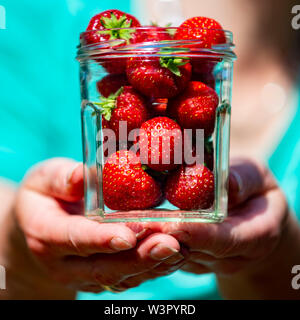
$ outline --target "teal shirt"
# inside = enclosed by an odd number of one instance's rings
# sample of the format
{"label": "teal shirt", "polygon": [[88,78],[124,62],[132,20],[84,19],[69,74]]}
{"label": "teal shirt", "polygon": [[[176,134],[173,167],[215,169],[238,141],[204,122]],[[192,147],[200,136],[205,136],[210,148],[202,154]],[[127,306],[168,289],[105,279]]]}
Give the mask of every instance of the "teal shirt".
{"label": "teal shirt", "polygon": [[[75,54],[79,33],[86,28],[89,18],[98,12],[115,7],[126,12],[133,12],[129,0],[108,0],[104,2],[97,0],[46,0],[42,1],[26,0],[13,1],[9,0],[2,0],[0,4],[6,8],[6,30],[0,30],[0,39],[1,43],[0,58],[1,85],[0,98],[0,176],[19,182],[30,167],[37,162],[53,157],[69,157],[82,161],[80,118],[80,106],[78,70],[78,64],[75,60]],[[218,299],[215,276],[210,274],[200,276],[178,271],[171,275],[146,282],[138,287],[119,294],[107,293],[98,294],[78,293],[78,299]],[[300,146],[295,132],[300,124],[298,113],[290,129],[295,131],[285,138],[270,161],[271,168],[283,183],[283,187],[288,191],[290,203],[296,211],[300,211],[295,197],[300,175]],[[283,160],[277,162],[278,153]],[[288,159],[293,151],[293,160]],[[289,186],[289,178],[294,183]],[[297,145],[298,151],[292,149]]]}

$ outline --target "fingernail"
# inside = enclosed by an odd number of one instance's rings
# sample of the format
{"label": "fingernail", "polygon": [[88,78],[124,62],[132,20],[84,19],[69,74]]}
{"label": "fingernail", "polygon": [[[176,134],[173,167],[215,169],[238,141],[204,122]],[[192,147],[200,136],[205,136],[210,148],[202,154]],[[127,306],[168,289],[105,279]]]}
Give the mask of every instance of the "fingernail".
{"label": "fingernail", "polygon": [[119,237],[115,237],[113,238],[112,238],[109,244],[112,249],[120,251],[121,250],[127,250],[132,248],[132,245],[127,241]]}
{"label": "fingernail", "polygon": [[158,244],[151,249],[150,253],[150,257],[155,260],[164,260],[178,253],[178,250],[172,248],[161,244]]}
{"label": "fingernail", "polygon": [[149,229],[147,228],[140,231],[141,232],[136,233],[136,238],[139,239],[140,239],[145,236],[145,235]]}
{"label": "fingernail", "polygon": [[69,184],[72,179],[74,173],[79,166],[81,166],[81,163],[76,163],[72,168],[67,175],[66,180],[66,184]]}
{"label": "fingernail", "polygon": [[177,231],[174,231],[167,233],[172,236],[173,236],[178,240],[184,242],[188,242],[186,241],[190,240],[191,236],[189,233],[185,231],[180,231],[181,230]]}
{"label": "fingernail", "polygon": [[176,264],[184,259],[184,257],[181,253],[177,252],[179,253],[175,254],[164,261],[165,264],[172,265]]}
{"label": "fingernail", "polygon": [[229,184],[229,192],[236,195],[242,194],[241,193],[243,189],[243,182],[241,177],[239,173],[236,171],[232,169],[231,168],[230,175],[233,177],[234,181],[232,181],[232,178]]}

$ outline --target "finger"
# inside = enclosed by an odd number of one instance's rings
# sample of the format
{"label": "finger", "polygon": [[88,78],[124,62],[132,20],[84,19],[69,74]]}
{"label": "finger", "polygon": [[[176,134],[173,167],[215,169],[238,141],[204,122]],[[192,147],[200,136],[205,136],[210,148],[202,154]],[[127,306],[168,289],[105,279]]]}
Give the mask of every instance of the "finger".
{"label": "finger", "polygon": [[223,258],[223,259],[213,257],[212,255],[206,254],[202,252],[192,252],[190,255],[190,262],[194,263],[199,266],[200,269],[205,267],[213,272],[220,274],[227,274],[227,275],[235,273],[241,270],[246,265],[251,268],[251,263],[250,259],[238,256],[236,257]]}
{"label": "finger", "polygon": [[180,246],[177,240],[169,235],[161,234],[153,234],[140,242],[134,249],[116,254],[106,255],[108,254],[98,254],[88,258],[72,257],[68,257],[65,259],[63,269],[67,269],[70,275],[72,274],[74,279],[80,279],[83,281],[98,283],[105,285],[116,285],[131,276],[138,275],[148,272],[172,256],[175,257],[177,254],[180,258],[179,250]]}
{"label": "finger", "polygon": [[191,249],[197,250],[214,258],[234,257],[239,255],[247,258],[257,259],[272,251],[280,239],[287,215],[288,207],[283,194],[279,189],[274,189],[265,194],[248,200],[245,204],[234,209],[236,212],[220,224],[200,223],[166,223],[152,222],[143,226],[156,232],[163,232],[171,235]]}
{"label": "finger", "polygon": [[[38,254],[50,259],[54,255],[60,256],[67,255],[73,255],[87,256],[95,253],[99,253],[117,252],[130,249],[136,245],[136,237],[134,232],[129,228],[122,224],[103,224],[90,220],[85,217],[77,215],[69,215],[61,208],[60,204],[31,190],[23,189],[19,195],[19,201],[16,202],[16,211],[23,213],[18,215],[18,220],[25,234],[32,249]],[[32,204],[38,204],[33,210]]]}
{"label": "finger", "polygon": [[236,212],[230,216],[221,224],[202,224],[194,225],[186,226],[184,230],[188,232],[191,236],[191,240],[187,242],[187,245],[209,255],[219,259],[239,256],[252,259],[258,259],[263,257],[270,253],[277,245],[285,225],[285,221],[287,217],[288,207],[283,194],[279,189],[274,189],[264,195],[250,199],[245,205],[235,208]]}
{"label": "finger", "polygon": [[[153,269],[147,272],[141,273],[137,275],[127,277],[126,280],[123,280],[118,283],[113,285],[110,289],[117,290],[116,292],[121,292],[138,286],[146,281],[159,277],[169,275],[180,269],[187,262],[183,261],[171,266],[162,263]],[[98,293],[105,290],[105,285],[90,283],[89,284],[83,283],[78,283],[75,289],[82,291],[85,291]]]}
{"label": "finger", "polygon": [[[67,217],[54,219],[52,222],[53,227],[50,224],[42,237],[43,241],[47,243],[49,248],[53,248],[58,254],[67,255],[74,254],[82,256],[88,256],[97,253],[112,253],[132,249],[136,244],[136,238],[134,233],[130,229],[125,226],[114,224],[101,224],[80,216],[65,216]],[[54,229],[55,221],[56,223],[56,228]]]}
{"label": "finger", "polygon": [[181,257],[180,250],[180,245],[178,241],[172,236],[161,233],[155,233],[148,236],[148,237],[141,241],[137,249],[138,254],[141,259],[150,259],[156,261],[162,261],[171,257],[175,255]]}
{"label": "finger", "polygon": [[192,262],[190,261],[182,266],[181,269],[182,270],[190,273],[199,274],[211,273],[212,272],[208,267],[201,264]]}
{"label": "finger", "polygon": [[183,267],[183,265],[187,262],[183,261],[180,261],[180,262],[174,265],[167,265],[163,263],[162,263],[150,271],[142,274],[136,275],[129,277],[125,280],[122,281],[117,284],[118,287],[123,289],[124,290],[136,287],[148,280],[157,278],[163,276],[169,275],[173,273]]}
{"label": "finger", "polygon": [[66,201],[77,201],[83,198],[84,191],[83,190],[83,165],[73,160],[62,158],[55,158],[41,163],[32,169],[27,175],[24,182],[24,186],[37,192],[45,194]]}
{"label": "finger", "polygon": [[229,207],[237,206],[253,196],[258,194],[263,193],[277,186],[274,178],[268,169],[254,160],[244,159],[234,159],[230,167],[229,180]]}

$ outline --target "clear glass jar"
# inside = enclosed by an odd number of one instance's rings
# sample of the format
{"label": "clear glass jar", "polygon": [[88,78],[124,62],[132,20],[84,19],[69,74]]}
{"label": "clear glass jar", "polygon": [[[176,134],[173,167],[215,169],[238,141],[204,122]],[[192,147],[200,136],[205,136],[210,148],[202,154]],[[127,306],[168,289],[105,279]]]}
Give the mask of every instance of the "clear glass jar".
{"label": "clear glass jar", "polygon": [[[233,62],[235,58],[231,32],[224,31],[226,42],[216,45],[211,48],[203,48],[201,40],[164,40],[132,43],[128,44],[125,40],[110,40],[91,45],[85,45],[85,38],[92,36],[91,32],[81,33],[81,43],[78,48],[77,59],[80,63],[81,109],[85,186],[85,213],[87,217],[103,222],[155,221],[202,222],[222,222],[227,214],[227,194],[229,155],[231,101]],[[183,155],[186,149],[193,155],[197,154],[196,163],[187,165],[184,157],[179,158],[167,157],[169,162],[158,168],[152,158],[148,159],[148,153],[141,154],[143,142],[138,128],[149,128],[142,124],[150,120],[155,124],[159,121],[168,121],[166,117],[181,127],[182,137],[182,149],[178,149]],[[213,117],[210,121],[210,129],[194,114],[197,119],[189,128],[188,116],[190,111],[186,107],[192,97],[192,105],[207,110],[200,103],[210,103],[213,95],[217,96]],[[186,169],[195,166],[203,169],[203,165],[214,175],[205,180],[204,173],[193,175],[195,170]],[[164,137],[166,131],[159,131],[158,143],[163,143],[162,149],[152,148],[156,154],[164,153]],[[138,165],[132,167],[126,162],[131,151],[137,153]],[[177,28],[159,28],[162,35],[174,34]],[[203,93],[192,93],[194,85],[199,88],[199,82],[206,84]],[[120,159],[121,155],[127,155],[124,163],[111,166],[112,159]],[[126,119],[127,129],[115,128],[116,124],[121,119]],[[143,27],[130,30],[130,34],[148,32]],[[176,139],[172,136],[168,147],[173,149]],[[107,128],[117,135],[112,138],[105,133]],[[137,103],[142,105],[143,109],[129,109]],[[110,148],[114,143],[120,157],[114,157],[114,147]],[[128,139],[128,127],[135,129]],[[205,193],[210,186],[211,198]],[[119,136],[120,131],[125,132],[125,138]],[[162,80],[157,76],[157,72],[162,72]],[[135,116],[135,122],[131,123],[130,116]],[[150,131],[151,138],[157,135]],[[171,64],[167,72],[160,68],[167,68]],[[112,114],[118,109],[118,116]],[[159,167],[162,160],[158,157]],[[153,146],[150,141],[146,146]],[[137,143],[142,143],[139,150]],[[141,181],[146,181],[147,188]],[[189,131],[186,137],[184,131]],[[106,144],[109,139],[112,144]],[[204,201],[205,197],[211,200]]]}

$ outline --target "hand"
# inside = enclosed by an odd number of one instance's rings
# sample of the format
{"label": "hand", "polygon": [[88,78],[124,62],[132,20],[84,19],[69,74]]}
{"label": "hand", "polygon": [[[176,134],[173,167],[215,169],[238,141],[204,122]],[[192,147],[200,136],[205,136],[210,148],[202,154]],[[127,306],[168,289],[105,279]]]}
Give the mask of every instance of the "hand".
{"label": "hand", "polygon": [[[196,241],[191,249],[190,263],[184,267],[185,270],[199,273],[212,271],[219,275],[229,275],[253,268],[256,265],[264,262],[278,245],[283,234],[288,214],[288,207],[284,196],[282,192],[278,187],[275,180],[269,171],[261,165],[253,161],[247,160],[237,160],[230,166],[229,187],[229,216],[222,224],[208,225],[205,231],[198,234]],[[193,234],[194,228],[191,233],[191,239],[195,240]]]}
{"label": "hand", "polygon": [[287,221],[289,216],[287,203],[284,196],[269,171],[261,165],[253,161],[247,160],[234,161],[230,169],[229,208],[229,216],[223,223],[217,224],[193,223],[148,223],[143,226],[150,229],[154,232],[163,232],[172,236],[189,248],[189,256],[182,269],[186,271],[198,274],[213,272],[220,276],[230,276],[237,273],[253,271],[260,266],[265,264],[269,257],[278,247],[287,229]]}
{"label": "hand", "polygon": [[75,290],[99,292],[111,285],[116,290],[121,290],[139,285],[143,281],[174,271],[182,266],[185,253],[180,251],[179,242],[172,236],[160,233],[154,233],[148,236],[141,234],[137,235],[134,231],[122,224],[101,224],[83,217],[83,170],[82,165],[66,159],[52,159],[41,164],[33,169],[27,176],[18,193],[15,208],[16,220],[25,238],[29,252],[35,264],[35,274],[29,276],[32,278],[48,284],[55,283],[64,288]]}

